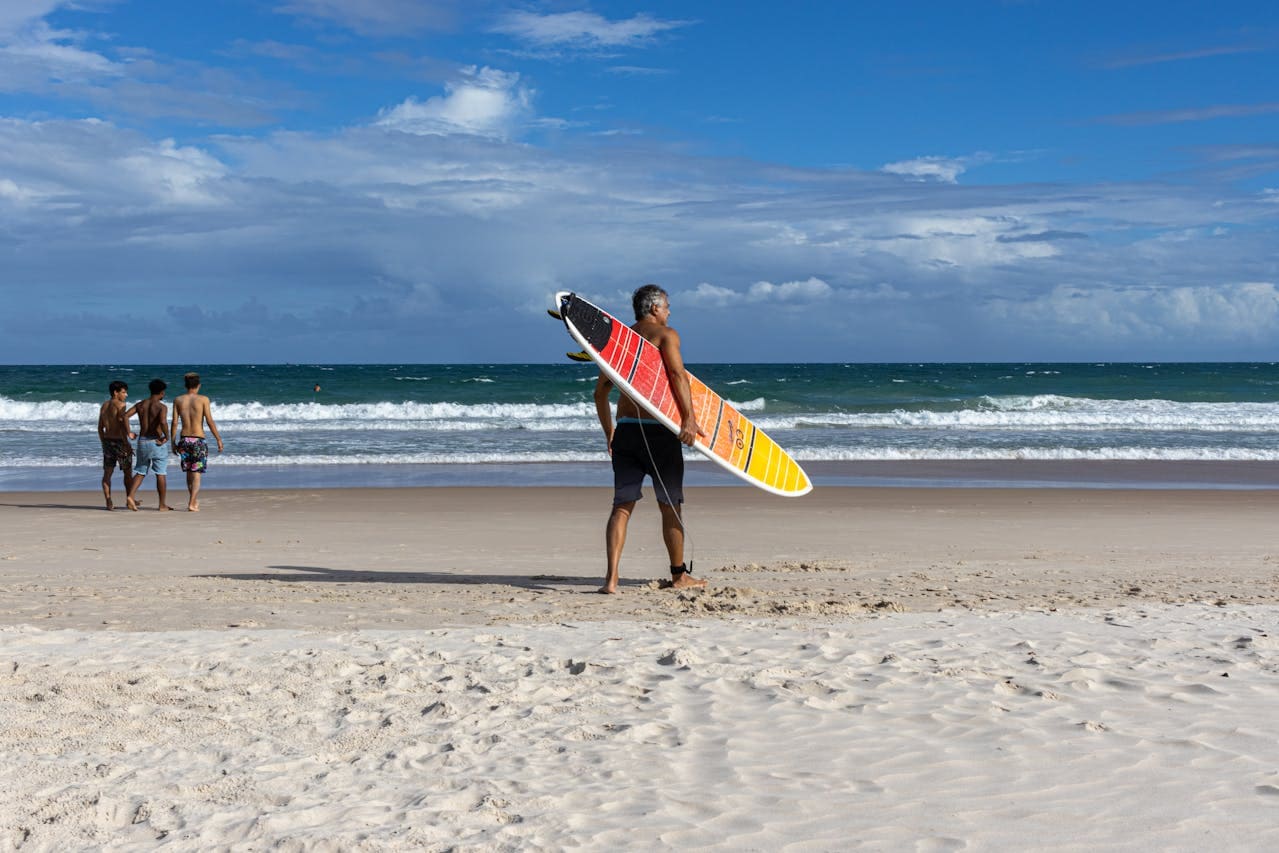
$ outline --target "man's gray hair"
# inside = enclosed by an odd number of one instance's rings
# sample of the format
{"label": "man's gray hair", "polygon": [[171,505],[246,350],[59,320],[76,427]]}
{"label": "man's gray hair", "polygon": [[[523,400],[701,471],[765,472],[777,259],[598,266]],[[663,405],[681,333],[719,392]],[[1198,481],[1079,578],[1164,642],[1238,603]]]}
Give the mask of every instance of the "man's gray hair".
{"label": "man's gray hair", "polygon": [[651,314],[653,310],[663,301],[670,301],[667,292],[656,284],[647,284],[634,291],[632,299],[636,321],[642,321]]}

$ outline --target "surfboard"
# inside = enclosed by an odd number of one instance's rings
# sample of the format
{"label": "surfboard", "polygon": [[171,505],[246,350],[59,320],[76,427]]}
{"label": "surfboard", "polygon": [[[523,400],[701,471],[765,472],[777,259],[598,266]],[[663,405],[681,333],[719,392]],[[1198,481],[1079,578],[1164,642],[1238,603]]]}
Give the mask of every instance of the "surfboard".
{"label": "surfboard", "polygon": [[[678,434],[681,417],[659,350],[623,322],[573,292],[556,293],[559,317],[568,331],[602,371],[623,392],[670,430]],[[694,414],[706,435],[698,437],[693,447],[725,470],[770,493],[785,496],[801,496],[812,490],[812,483],[800,465],[768,435],[690,372],[689,376]]]}

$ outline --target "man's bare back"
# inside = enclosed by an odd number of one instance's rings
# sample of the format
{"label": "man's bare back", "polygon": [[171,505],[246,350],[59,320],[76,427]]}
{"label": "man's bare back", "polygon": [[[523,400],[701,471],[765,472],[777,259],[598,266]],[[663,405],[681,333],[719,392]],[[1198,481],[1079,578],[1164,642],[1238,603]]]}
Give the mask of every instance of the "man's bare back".
{"label": "man's bare back", "polygon": [[134,408],[139,420],[139,436],[145,439],[163,440],[167,438],[168,434],[166,421],[167,417],[167,407],[157,400],[149,398],[138,403]]}
{"label": "man's bare back", "polygon": [[210,402],[208,397],[191,392],[175,397],[173,403],[175,420],[180,422],[180,429],[177,433],[177,437],[194,437],[205,438],[205,433],[203,427],[209,416],[210,408]]}
{"label": "man's bare back", "polygon": [[128,441],[132,436],[129,431],[127,421],[124,415],[126,408],[125,401],[113,397],[102,404],[100,409],[99,426],[99,434],[102,439]]}

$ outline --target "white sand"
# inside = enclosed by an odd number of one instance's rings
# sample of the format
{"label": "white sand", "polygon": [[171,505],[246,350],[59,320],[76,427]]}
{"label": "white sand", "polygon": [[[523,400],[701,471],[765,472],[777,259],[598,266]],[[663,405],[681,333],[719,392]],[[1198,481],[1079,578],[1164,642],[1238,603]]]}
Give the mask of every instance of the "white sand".
{"label": "white sand", "polygon": [[591,849],[880,850],[1036,849],[1263,850],[1279,847],[1279,635],[1279,606],[1154,605],[1106,611],[906,614],[844,620],[827,626],[717,620],[666,625],[614,622],[397,632],[220,631],[112,633],[11,628],[0,631],[0,849],[65,850],[107,845],[114,849],[465,850]]}
{"label": "white sand", "polygon": [[1279,492],[827,489],[793,502],[742,489],[692,490],[690,512],[707,593],[657,590],[665,566],[653,506],[640,505],[624,558],[622,595],[599,597],[604,490],[497,488],[243,492],[205,491],[202,514],[100,511],[95,494],[0,494],[0,851],[131,850],[1040,850],[1279,850],[1279,551],[1273,535]]}

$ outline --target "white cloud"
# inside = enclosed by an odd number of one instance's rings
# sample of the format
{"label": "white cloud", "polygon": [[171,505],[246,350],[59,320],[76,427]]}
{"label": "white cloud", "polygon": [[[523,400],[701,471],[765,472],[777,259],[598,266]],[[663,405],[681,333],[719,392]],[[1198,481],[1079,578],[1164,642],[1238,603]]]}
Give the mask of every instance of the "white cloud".
{"label": "white cloud", "polygon": [[991,307],[993,315],[1000,320],[1091,341],[1115,341],[1139,339],[1168,340],[1184,339],[1186,345],[1210,340],[1218,342],[1273,341],[1279,333],[1279,288],[1269,281],[1231,284],[1164,287],[1104,287],[1056,286],[1048,293],[1023,302],[996,300]]}
{"label": "white cloud", "polygon": [[1097,119],[1098,123],[1111,124],[1121,126],[1140,126],[1208,121],[1223,118],[1239,118],[1279,113],[1279,102],[1263,102],[1248,104],[1219,104],[1202,107],[1171,110],[1138,112],[1107,116]]}
{"label": "white cloud", "polygon": [[36,0],[5,0],[0,6],[0,91],[39,91],[57,83],[87,81],[121,73],[121,66],[100,54],[83,48],[81,44],[87,37],[85,33],[51,28],[44,20],[46,16],[67,3]]}
{"label": "white cloud", "polygon": [[5,0],[0,6],[0,38],[12,35],[39,21],[58,8],[69,4],[68,0]]}
{"label": "white cloud", "polygon": [[[112,34],[52,28],[44,17],[66,5],[84,13],[86,5],[79,2],[45,2],[0,0],[0,91],[70,100],[78,110],[86,103],[114,114],[143,118],[174,117],[221,125],[254,126],[277,120],[271,108],[282,102],[296,103],[300,96],[288,83],[266,81],[246,70],[224,68],[195,61],[175,61],[157,57],[153,51],[122,44]],[[111,0],[97,0],[88,10],[102,10]],[[110,46],[102,52],[91,50],[87,45],[97,42]]]}
{"label": "white cloud", "polygon": [[359,33],[370,35],[394,35],[434,29],[448,29],[455,26],[465,6],[465,0],[347,0],[288,0],[277,6],[277,11],[312,19],[330,21]]}
{"label": "white cloud", "polygon": [[661,33],[687,25],[687,21],[656,19],[642,13],[626,20],[609,20],[595,13],[579,11],[541,15],[531,12],[519,11],[508,14],[494,27],[494,31],[506,34],[540,47],[569,47],[586,49],[632,47],[645,43]]}
{"label": "white cloud", "polygon": [[931,179],[946,183],[956,183],[958,177],[968,169],[968,161],[963,158],[951,158],[936,156],[928,156],[886,164],[880,168],[883,172],[922,180]]}
{"label": "white cloud", "polygon": [[826,282],[814,277],[801,281],[792,281],[777,285],[767,281],[758,281],[750,286],[747,296],[750,302],[805,302],[820,301],[827,298],[832,294],[832,290]]}
{"label": "white cloud", "polygon": [[801,303],[818,302],[829,299],[835,291],[824,281],[815,277],[806,279],[775,284],[768,281],[756,281],[744,292],[702,282],[684,297],[694,304],[718,307],[726,307],[734,304],[789,303]]}
{"label": "white cloud", "polygon": [[1005,213],[1001,215],[974,215],[974,211],[933,211],[885,216],[879,224],[888,233],[878,241],[878,248],[919,265],[940,263],[964,270],[978,270],[1023,260],[1050,258],[1059,254],[1060,250],[1052,241],[1017,240],[1017,236],[1044,229],[1035,228],[1041,217]]}
{"label": "white cloud", "polygon": [[381,112],[376,124],[384,128],[425,135],[469,134],[501,139],[510,137],[530,117],[532,110],[532,91],[519,83],[520,74],[487,68],[472,68],[464,69],[464,79],[445,84],[446,94],[421,101],[411,97],[397,106]]}
{"label": "white cloud", "polygon": [[[399,357],[448,358],[448,333],[435,349],[415,349],[409,327],[479,316],[496,304],[525,306],[566,287],[613,295],[652,279],[671,290],[679,304],[724,307],[718,321],[745,334],[764,334],[810,359],[844,358],[850,328],[869,357],[1031,358],[1051,341],[1056,357],[1098,357],[1097,341],[1123,341],[1123,353],[1140,357],[1158,344],[1172,357],[1272,354],[1276,319],[1272,278],[1274,205],[1258,203],[1256,192],[1154,184],[1047,187],[911,186],[883,175],[824,170],[789,170],[683,155],[660,145],[580,144],[558,152],[489,135],[459,135],[456,128],[501,125],[439,102],[427,133],[386,133],[384,127],[220,137],[206,145],[167,141],[101,121],[0,121],[0,231],[0,267],[21,292],[21,315],[46,319],[61,306],[100,299],[106,281],[124,313],[145,316],[155,292],[216,285],[233,305],[255,296],[274,316],[293,315],[306,330],[341,326],[376,347],[391,346],[387,329],[406,330]],[[731,341],[700,336],[710,312],[680,310],[680,327],[699,332],[699,359],[731,358]],[[512,336],[504,356],[513,360],[557,357],[532,331]],[[786,327],[793,312],[757,309],[808,305],[817,330]],[[1055,282],[1106,282],[1106,287],[1052,288]],[[1218,223],[1231,223],[1228,235],[1209,236]],[[519,84],[498,72],[499,91]],[[1085,233],[1096,239],[1049,239]],[[405,294],[436,294],[417,302]]]}
{"label": "white cloud", "polygon": [[221,203],[223,196],[217,185],[228,175],[228,170],[216,157],[196,147],[176,145],[173,140],[154,141],[99,120],[32,122],[0,118],[0,172],[11,175],[0,187],[0,196],[28,206],[28,217],[40,211],[55,218],[81,216],[86,211],[116,211],[112,216],[140,215],[150,206],[205,206]]}
{"label": "white cloud", "polygon": [[116,162],[121,170],[135,179],[138,186],[150,193],[157,201],[179,205],[207,205],[220,203],[223,199],[215,185],[228,174],[225,166],[213,156],[197,148],[177,146],[173,139],[165,139],[156,144],[137,149],[119,158]]}
{"label": "white cloud", "polygon": [[724,307],[740,300],[743,296],[733,289],[718,286],[705,282],[700,282],[693,290],[681,296],[692,304],[713,307]]}

